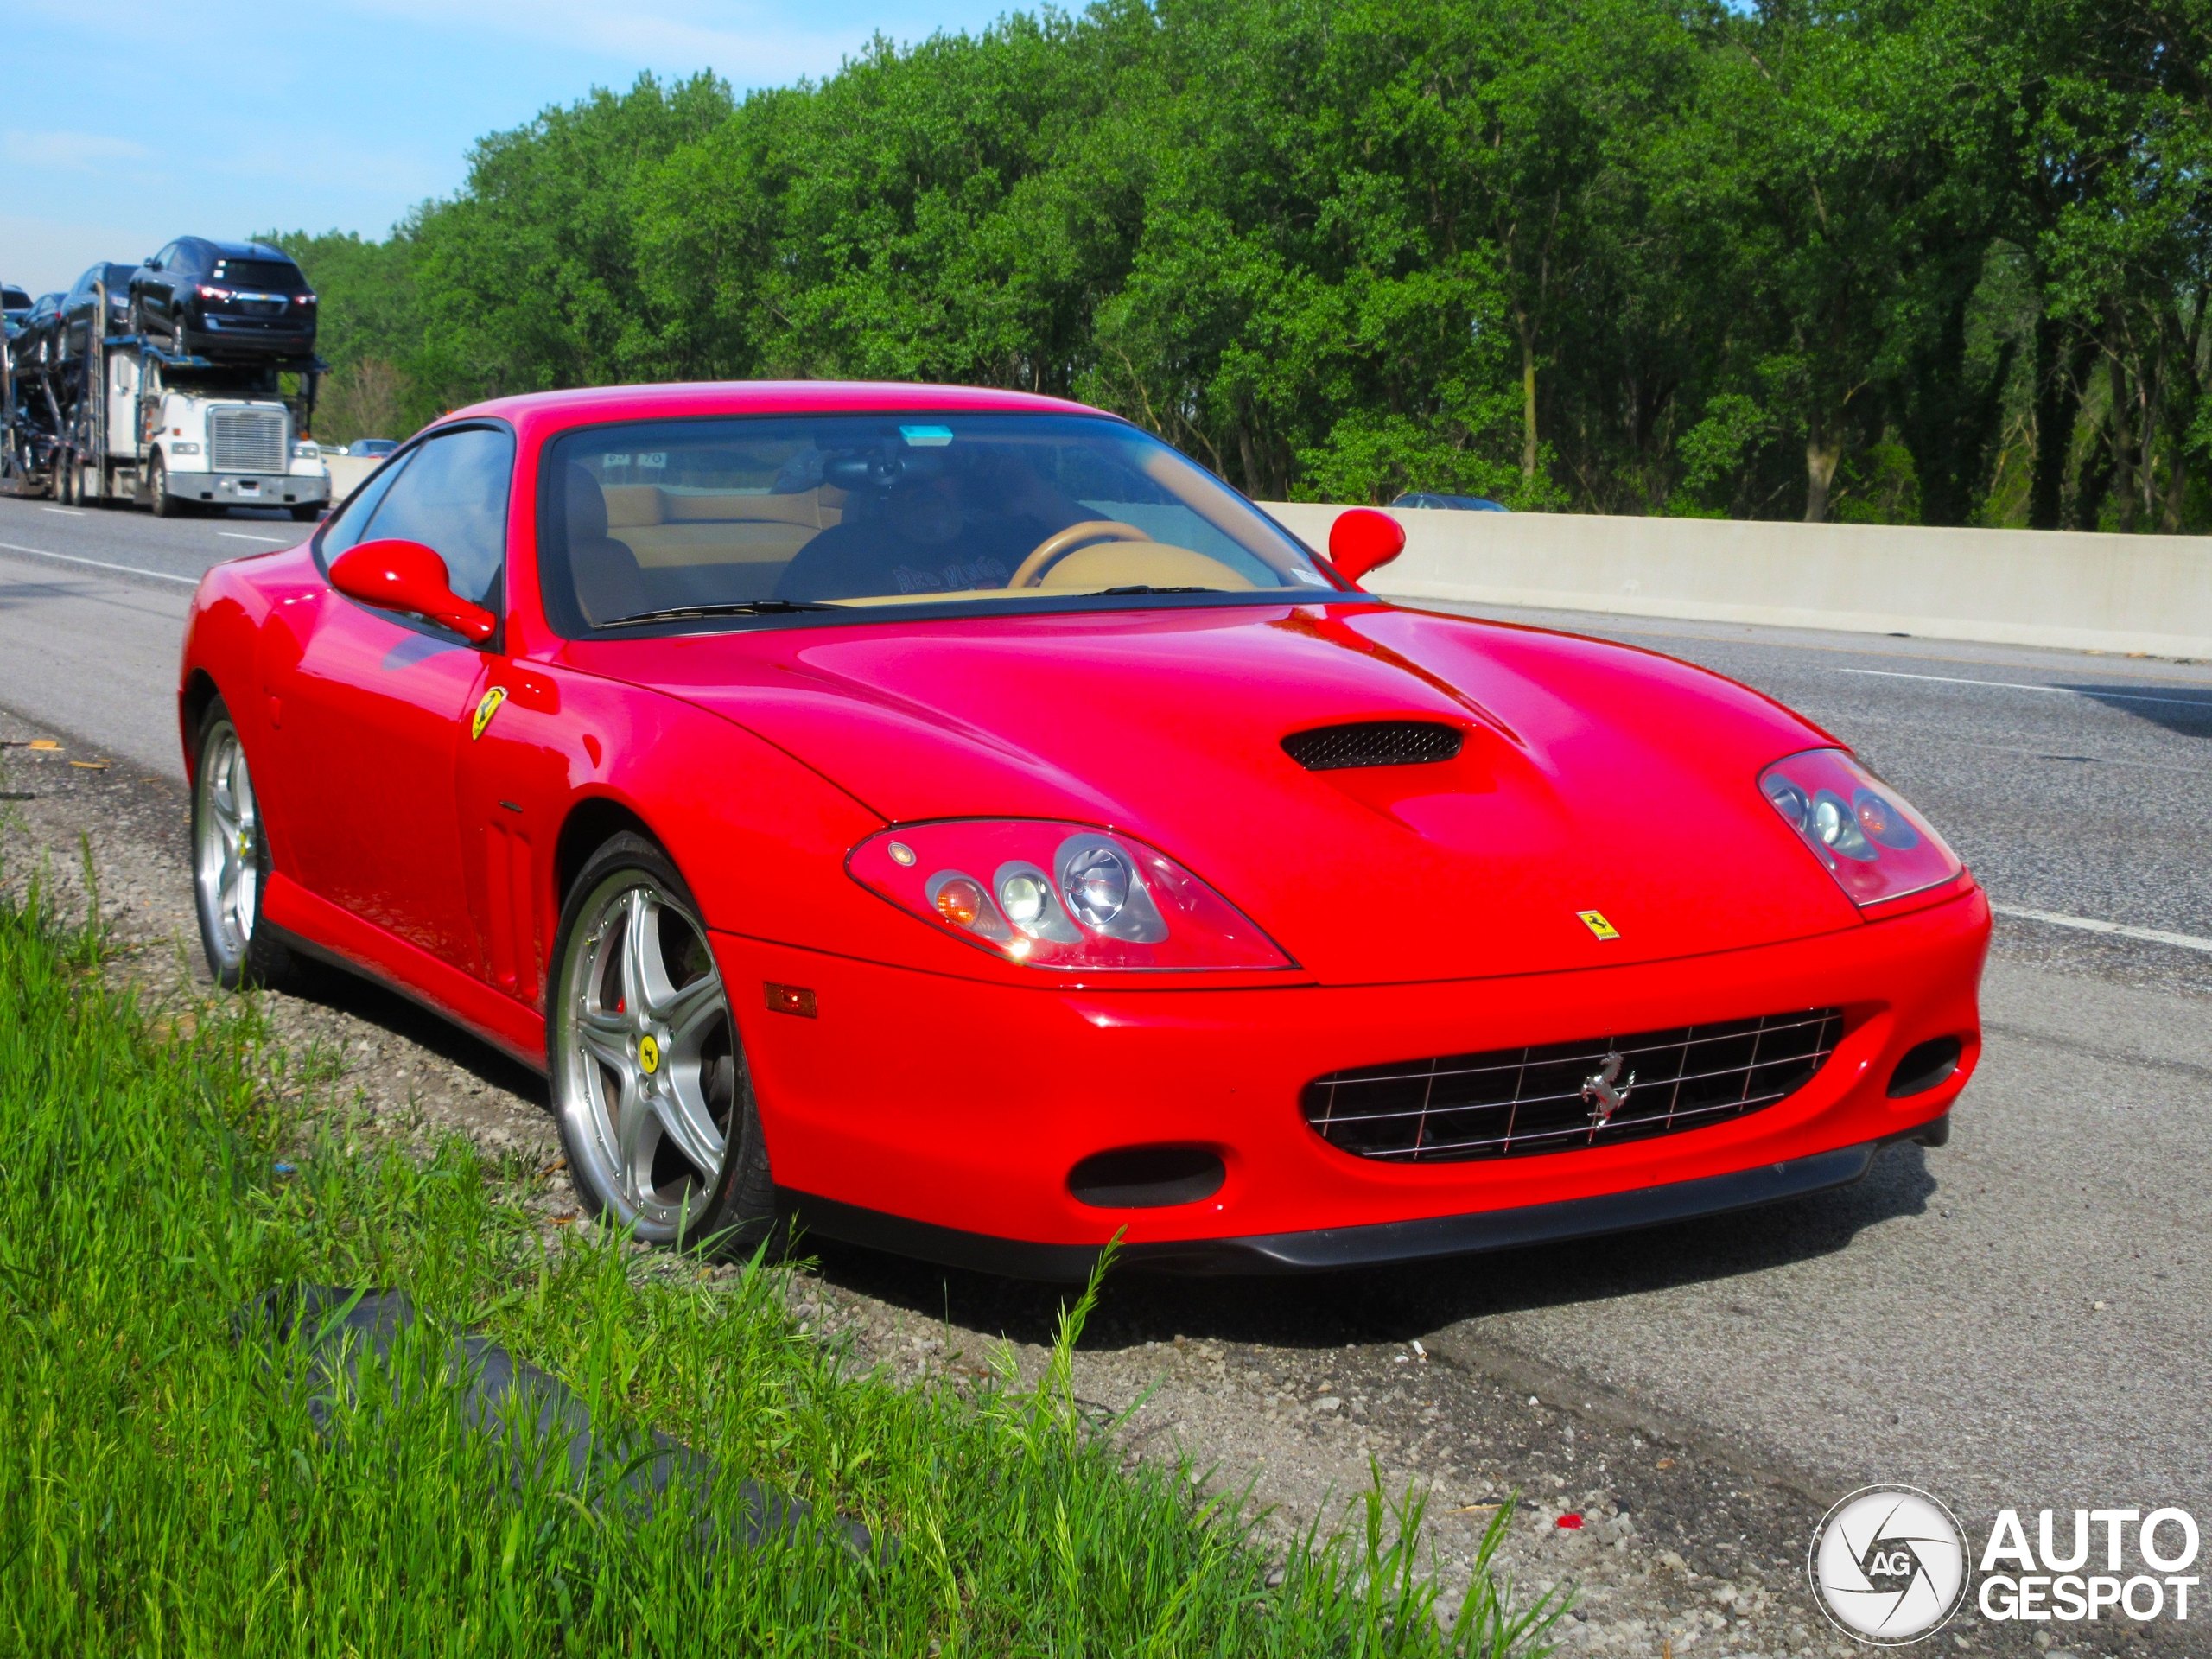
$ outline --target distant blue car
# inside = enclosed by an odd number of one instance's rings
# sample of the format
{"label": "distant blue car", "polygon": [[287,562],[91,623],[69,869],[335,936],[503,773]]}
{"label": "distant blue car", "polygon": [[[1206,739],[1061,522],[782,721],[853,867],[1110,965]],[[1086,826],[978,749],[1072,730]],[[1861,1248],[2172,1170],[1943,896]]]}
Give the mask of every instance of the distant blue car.
{"label": "distant blue car", "polygon": [[1392,507],[1506,512],[1511,511],[1500,504],[1486,499],[1463,495],[1427,493],[1413,493],[1401,495],[1389,504]]}

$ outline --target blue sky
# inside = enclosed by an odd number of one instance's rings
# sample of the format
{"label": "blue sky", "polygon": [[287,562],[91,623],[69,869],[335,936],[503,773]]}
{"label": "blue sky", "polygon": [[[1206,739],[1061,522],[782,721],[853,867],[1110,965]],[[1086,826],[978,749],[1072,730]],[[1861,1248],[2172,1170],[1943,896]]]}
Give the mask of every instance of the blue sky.
{"label": "blue sky", "polygon": [[588,0],[344,0],[315,7],[170,6],[143,0],[19,0],[7,10],[5,95],[0,105],[0,276],[36,293],[65,287],[96,259],[137,262],[181,233],[231,237],[271,227],[383,234],[414,203],[457,188],[472,142],[602,86],[627,86],[643,69],[675,78],[709,67],[741,89],[829,73],[877,30],[902,41],[982,25],[1016,6],[1007,0],[815,0],[802,7],[741,0],[658,0],[611,6]]}

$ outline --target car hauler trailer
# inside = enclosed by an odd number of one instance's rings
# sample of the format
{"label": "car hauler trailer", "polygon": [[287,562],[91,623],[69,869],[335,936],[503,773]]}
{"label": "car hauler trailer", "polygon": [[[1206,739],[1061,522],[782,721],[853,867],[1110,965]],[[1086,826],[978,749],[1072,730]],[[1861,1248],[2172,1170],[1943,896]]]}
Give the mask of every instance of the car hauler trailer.
{"label": "car hauler trailer", "polygon": [[[244,506],[281,507],[302,521],[315,518],[330,502],[330,477],[310,436],[312,410],[324,363],[314,358],[225,363],[164,349],[141,334],[98,336],[49,367],[10,364],[0,372],[0,417],[7,425],[0,449],[0,491],[49,495],[64,503],[122,502],[149,506],[161,517]],[[301,391],[286,397],[281,376],[296,374]],[[94,316],[106,315],[106,296],[101,292]]]}

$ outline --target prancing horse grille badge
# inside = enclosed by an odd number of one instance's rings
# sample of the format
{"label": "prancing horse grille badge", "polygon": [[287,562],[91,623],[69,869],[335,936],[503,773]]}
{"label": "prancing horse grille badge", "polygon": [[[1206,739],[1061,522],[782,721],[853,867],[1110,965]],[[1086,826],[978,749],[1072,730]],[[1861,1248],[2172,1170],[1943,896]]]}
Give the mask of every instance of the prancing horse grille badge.
{"label": "prancing horse grille badge", "polygon": [[1631,1069],[1623,1082],[1621,1074],[1626,1060],[1618,1052],[1608,1052],[1599,1071],[1586,1078],[1580,1091],[1582,1100],[1590,1106],[1590,1121],[1593,1128],[1603,1128],[1626,1102],[1636,1084],[1636,1075]]}

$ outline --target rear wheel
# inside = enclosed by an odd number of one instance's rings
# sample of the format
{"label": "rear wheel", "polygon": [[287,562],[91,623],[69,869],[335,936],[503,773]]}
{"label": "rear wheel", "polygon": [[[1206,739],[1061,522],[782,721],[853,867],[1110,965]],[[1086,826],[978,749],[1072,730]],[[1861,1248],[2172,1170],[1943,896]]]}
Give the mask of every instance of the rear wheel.
{"label": "rear wheel", "polygon": [[674,865],[650,841],[626,832],[610,839],[588,861],[569,894],[556,944],[549,1034],[554,1103],[573,1179],[584,1204],[595,1214],[649,1242],[739,1254],[756,1247],[774,1228],[774,1193],[764,1138],[738,1029],[696,904]]}
{"label": "rear wheel", "polygon": [[296,522],[315,522],[320,518],[322,510],[322,503],[296,503],[289,507],[290,517]]}
{"label": "rear wheel", "polygon": [[202,718],[192,800],[192,830],[196,906],[205,954],[217,982],[233,990],[248,982],[275,987],[291,978],[295,968],[290,954],[262,922],[261,912],[270,864],[255,789],[238,734],[222,700],[217,697]]}

